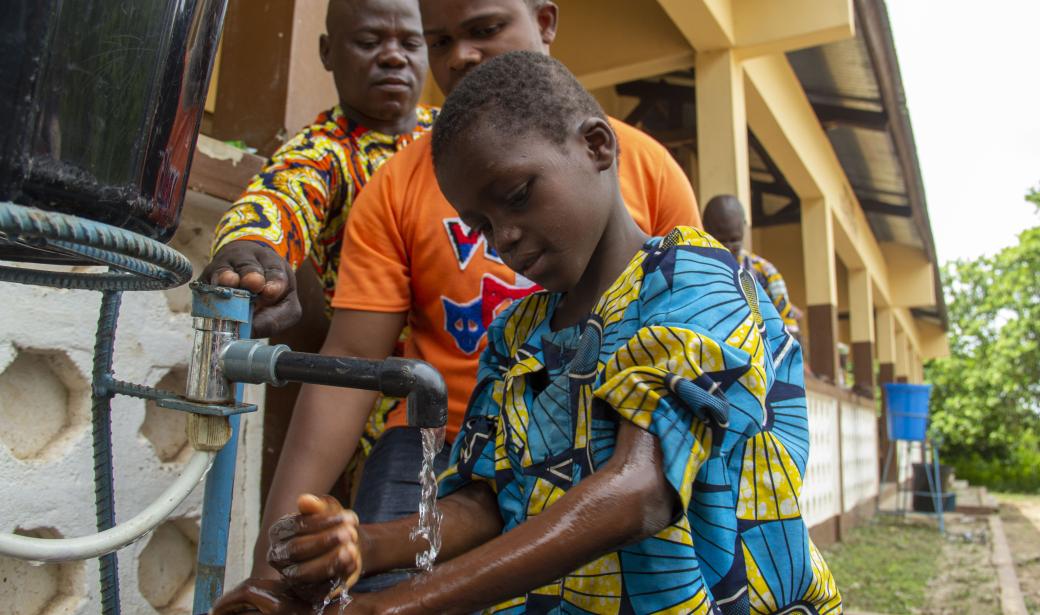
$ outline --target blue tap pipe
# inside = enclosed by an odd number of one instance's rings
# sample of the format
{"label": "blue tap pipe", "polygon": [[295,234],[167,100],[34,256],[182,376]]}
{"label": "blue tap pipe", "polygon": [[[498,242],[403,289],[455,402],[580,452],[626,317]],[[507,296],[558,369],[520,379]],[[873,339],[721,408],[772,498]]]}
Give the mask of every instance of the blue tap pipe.
{"label": "blue tap pipe", "polygon": [[[240,429],[240,415],[229,416],[231,437],[224,447],[218,452],[206,480],[201,523],[193,604],[193,614],[208,613],[213,603],[223,592],[238,440]],[[236,321],[240,323],[239,335],[243,340],[251,335],[250,304],[248,293],[193,285],[193,316]],[[243,394],[243,385],[238,383],[235,387],[235,401],[240,404]]]}

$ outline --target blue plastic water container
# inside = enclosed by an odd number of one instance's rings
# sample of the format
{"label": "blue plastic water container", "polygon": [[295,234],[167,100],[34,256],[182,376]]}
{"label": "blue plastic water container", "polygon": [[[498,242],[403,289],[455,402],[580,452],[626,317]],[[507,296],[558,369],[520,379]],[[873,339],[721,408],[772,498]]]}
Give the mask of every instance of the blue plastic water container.
{"label": "blue plastic water container", "polygon": [[898,440],[925,441],[928,422],[929,402],[932,385],[924,384],[887,383],[883,385],[886,393],[889,435],[889,439]]}

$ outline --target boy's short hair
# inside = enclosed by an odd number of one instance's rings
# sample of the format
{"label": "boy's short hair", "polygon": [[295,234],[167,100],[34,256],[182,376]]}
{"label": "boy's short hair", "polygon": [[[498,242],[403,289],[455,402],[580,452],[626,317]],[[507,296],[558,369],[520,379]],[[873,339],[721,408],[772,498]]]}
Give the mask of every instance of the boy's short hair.
{"label": "boy's short hair", "polygon": [[576,127],[575,122],[590,117],[607,118],[599,104],[581,85],[570,71],[558,61],[544,54],[530,51],[516,51],[497,56],[472,70],[447,97],[433,130],[432,152],[435,165],[458,140],[476,126],[485,123],[501,134],[518,136],[536,130],[552,142],[562,145],[567,137]]}

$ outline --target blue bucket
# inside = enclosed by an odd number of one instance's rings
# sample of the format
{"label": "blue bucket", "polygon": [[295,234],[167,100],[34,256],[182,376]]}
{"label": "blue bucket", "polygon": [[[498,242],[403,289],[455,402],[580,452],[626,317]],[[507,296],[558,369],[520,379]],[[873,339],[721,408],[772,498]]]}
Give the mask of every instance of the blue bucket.
{"label": "blue bucket", "polygon": [[885,383],[884,387],[887,401],[887,407],[889,439],[896,440],[925,441],[928,423],[929,403],[930,393],[932,386],[927,384]]}

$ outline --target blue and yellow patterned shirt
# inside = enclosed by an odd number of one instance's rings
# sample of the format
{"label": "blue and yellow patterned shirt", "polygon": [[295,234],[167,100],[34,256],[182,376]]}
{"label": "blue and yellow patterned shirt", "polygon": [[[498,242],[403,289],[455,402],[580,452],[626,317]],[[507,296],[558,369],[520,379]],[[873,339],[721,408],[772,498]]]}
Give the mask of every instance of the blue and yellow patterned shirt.
{"label": "blue and yellow patterned shirt", "polygon": [[715,615],[783,613],[840,614],[841,600],[829,569],[810,540],[797,503],[808,456],[808,429],[800,349],[749,272],[740,268],[727,250],[702,231],[680,226],[665,238],[650,240],[601,299],[585,325],[554,332],[548,323],[562,295],[540,292],[514,304],[491,324],[472,401],[439,489],[442,497],[473,481],[485,481],[495,492],[506,532],[546,509],[612,457],[619,421],[628,420],[659,437],[666,476],[685,511],[663,532],[592,561],[555,582],[486,610],[490,613],[706,613]]}

